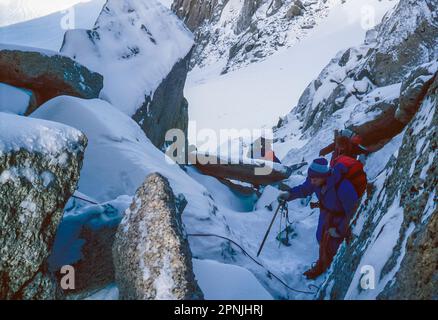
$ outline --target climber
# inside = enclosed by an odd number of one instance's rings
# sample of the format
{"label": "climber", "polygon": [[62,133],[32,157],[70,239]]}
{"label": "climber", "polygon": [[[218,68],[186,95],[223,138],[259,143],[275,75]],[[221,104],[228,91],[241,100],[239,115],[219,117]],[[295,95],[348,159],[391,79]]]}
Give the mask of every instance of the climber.
{"label": "climber", "polygon": [[[252,144],[249,154],[250,157],[254,159],[259,159],[281,164],[281,162],[275,154],[272,145],[273,145],[272,140],[269,140],[261,136],[260,140]],[[257,143],[259,143],[259,147],[258,145]]]}
{"label": "climber", "polygon": [[[356,210],[359,200],[362,195],[365,188],[363,188],[363,166],[357,170],[349,167],[342,162],[348,159],[356,165],[360,162],[351,158],[345,157],[341,157],[339,163],[336,163],[332,169],[329,168],[328,161],[324,158],[315,159],[310,166],[308,170],[308,177],[304,183],[280,194],[278,199],[284,201],[291,201],[300,198],[305,198],[315,193],[319,201],[314,207],[319,207],[320,211],[319,221],[316,236],[318,242],[320,246],[319,253],[319,258],[313,267],[303,274],[309,279],[314,279],[325,272],[330,265],[342,241],[349,236],[349,227],[350,221]],[[357,172],[350,176],[352,170]],[[355,190],[358,185],[360,190]],[[355,181],[358,177],[360,181]]]}
{"label": "climber", "polygon": [[336,158],[340,155],[346,155],[355,159],[359,158],[363,163],[365,158],[371,151],[362,145],[362,137],[349,129],[344,129],[340,131],[335,130],[334,142],[326,147],[320,150],[319,156],[323,157],[332,152],[332,156],[330,166],[333,167],[333,163]]}

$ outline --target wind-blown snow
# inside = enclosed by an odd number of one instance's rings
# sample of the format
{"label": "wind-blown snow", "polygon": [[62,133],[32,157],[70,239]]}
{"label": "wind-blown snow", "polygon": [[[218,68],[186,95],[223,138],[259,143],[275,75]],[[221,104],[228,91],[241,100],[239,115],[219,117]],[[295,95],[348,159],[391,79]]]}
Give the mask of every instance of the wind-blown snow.
{"label": "wind-blown snow", "polygon": [[169,73],[175,64],[187,55],[193,44],[193,36],[174,13],[155,0],[108,0],[92,31],[74,30],[66,33],[64,44],[61,51],[75,59],[92,70],[98,72],[104,76],[104,87],[101,93],[101,97],[108,101],[126,114],[132,116],[145,101],[145,96],[150,96]]}

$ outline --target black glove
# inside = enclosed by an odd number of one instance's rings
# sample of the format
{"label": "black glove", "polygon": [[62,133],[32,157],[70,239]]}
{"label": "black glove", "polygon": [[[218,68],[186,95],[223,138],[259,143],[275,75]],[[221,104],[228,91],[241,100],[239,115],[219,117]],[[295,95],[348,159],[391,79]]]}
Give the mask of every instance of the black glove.
{"label": "black glove", "polygon": [[280,202],[288,201],[289,197],[290,199],[290,193],[288,191],[284,191],[280,193],[277,199]]}

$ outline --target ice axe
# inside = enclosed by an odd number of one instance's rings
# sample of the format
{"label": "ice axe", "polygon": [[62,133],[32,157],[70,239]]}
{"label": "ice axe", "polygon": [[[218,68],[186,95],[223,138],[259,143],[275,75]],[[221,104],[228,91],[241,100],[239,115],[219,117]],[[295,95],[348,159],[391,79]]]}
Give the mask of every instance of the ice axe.
{"label": "ice axe", "polygon": [[258,258],[262,250],[266,240],[269,234],[273,224],[279,211],[281,207],[283,207],[286,202],[285,200],[279,200],[279,204],[275,212],[271,222],[267,230],[260,247],[257,253],[257,256]]}

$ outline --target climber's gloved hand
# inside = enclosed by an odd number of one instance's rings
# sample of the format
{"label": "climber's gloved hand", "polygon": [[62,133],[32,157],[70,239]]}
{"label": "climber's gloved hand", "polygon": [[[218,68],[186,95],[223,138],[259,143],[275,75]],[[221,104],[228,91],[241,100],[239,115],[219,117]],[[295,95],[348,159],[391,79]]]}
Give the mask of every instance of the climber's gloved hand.
{"label": "climber's gloved hand", "polygon": [[290,196],[290,193],[288,191],[284,191],[280,193],[277,199],[280,202],[284,202],[288,200]]}
{"label": "climber's gloved hand", "polygon": [[341,238],[341,235],[337,232],[336,228],[330,228],[329,227],[328,232],[330,236],[330,237],[335,238]]}

